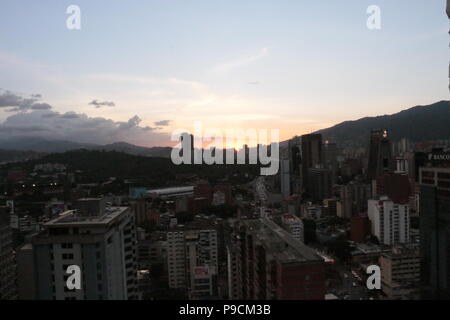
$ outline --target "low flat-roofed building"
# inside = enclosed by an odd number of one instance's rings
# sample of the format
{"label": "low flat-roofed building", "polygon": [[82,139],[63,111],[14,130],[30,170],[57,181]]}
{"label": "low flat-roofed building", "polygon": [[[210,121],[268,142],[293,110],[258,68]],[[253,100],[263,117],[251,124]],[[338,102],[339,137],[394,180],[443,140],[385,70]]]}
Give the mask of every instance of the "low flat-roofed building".
{"label": "low flat-roofed building", "polygon": [[391,251],[382,253],[379,260],[381,275],[382,291],[390,299],[418,299],[420,295],[420,256],[419,247],[416,245],[413,246],[394,246]]}
{"label": "low flat-roofed building", "polygon": [[193,196],[194,192],[194,186],[182,186],[180,187],[173,187],[149,190],[146,192],[149,197],[154,198],[158,197],[165,198],[181,196],[189,195]]}

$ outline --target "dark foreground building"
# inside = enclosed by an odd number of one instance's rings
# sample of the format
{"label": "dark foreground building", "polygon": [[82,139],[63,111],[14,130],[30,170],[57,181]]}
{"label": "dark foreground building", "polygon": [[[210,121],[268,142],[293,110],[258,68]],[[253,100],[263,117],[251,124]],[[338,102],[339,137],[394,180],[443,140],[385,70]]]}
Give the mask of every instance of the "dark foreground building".
{"label": "dark foreground building", "polygon": [[421,264],[422,298],[427,299],[450,299],[450,166],[446,167],[424,167],[420,169],[420,222]]}
{"label": "dark foreground building", "polygon": [[315,251],[294,238],[283,229],[270,220],[266,219],[243,221],[240,227],[240,247],[238,251],[240,255],[239,266],[243,299],[282,300],[323,300],[325,295],[325,264],[323,259],[317,255]]}

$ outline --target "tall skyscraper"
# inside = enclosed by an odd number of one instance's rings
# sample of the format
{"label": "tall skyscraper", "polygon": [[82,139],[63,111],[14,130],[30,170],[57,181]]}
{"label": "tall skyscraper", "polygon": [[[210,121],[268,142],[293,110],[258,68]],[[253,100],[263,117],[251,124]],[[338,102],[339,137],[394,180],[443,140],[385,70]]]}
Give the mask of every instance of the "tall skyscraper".
{"label": "tall skyscraper", "polygon": [[[36,299],[47,300],[125,300],[138,298],[137,281],[136,235],[134,217],[128,207],[103,207],[101,199],[82,199],[78,202],[78,210],[71,210],[44,224],[44,230],[32,239],[33,261],[28,262],[33,265],[36,287]],[[70,265],[76,265],[82,270],[81,289],[68,290],[66,283],[68,276],[67,270]]]}
{"label": "tall skyscraper", "polygon": [[307,172],[307,192],[310,197],[315,201],[321,202],[325,199],[331,198],[332,196],[333,174],[331,169],[319,168],[309,168]]}
{"label": "tall skyscraper", "polygon": [[380,197],[380,199],[376,199],[368,200],[368,216],[371,222],[372,228],[372,234],[377,237],[380,243],[386,245],[393,245],[401,243],[408,243],[410,238],[409,205],[396,203],[387,197]]}
{"label": "tall skyscraper", "polygon": [[302,163],[301,156],[301,137],[296,136],[288,141],[288,153],[289,167],[290,175],[289,173],[290,185],[290,194],[296,194],[301,192],[301,161]]}
{"label": "tall skyscraper", "polygon": [[369,181],[371,181],[375,179],[384,173],[389,172],[393,172],[395,169],[395,165],[394,160],[392,156],[391,145],[388,135],[387,129],[376,129],[371,131],[368,168],[367,176]]}
{"label": "tall skyscraper", "polygon": [[[449,19],[450,19],[450,0],[447,0],[446,12]],[[449,80],[450,78],[450,63],[449,65]],[[449,91],[450,89],[450,84],[449,86]],[[450,34],[450,31],[449,32]]]}
{"label": "tall skyscraper", "polygon": [[10,209],[7,207],[0,207],[0,300],[13,300],[17,298],[16,273],[16,265],[15,256],[13,250],[13,246],[12,231],[10,225]]}
{"label": "tall skyscraper", "polygon": [[337,157],[338,153],[337,144],[329,141],[325,141],[323,145],[323,163],[324,167],[332,170],[333,176],[333,181],[335,177],[338,169],[338,162]]}
{"label": "tall skyscraper", "polygon": [[188,294],[189,298],[198,298],[215,296],[217,292],[218,254],[218,247],[217,232],[213,223],[207,220],[197,220],[185,225],[180,225],[169,230],[167,234],[167,251],[169,278],[169,287],[176,289],[184,289]]}
{"label": "tall skyscraper", "polygon": [[446,167],[423,167],[419,169],[420,192],[420,233],[421,255],[421,278],[423,285],[423,298],[440,299],[450,299],[450,163]]}
{"label": "tall skyscraper", "polygon": [[291,195],[291,182],[290,165],[290,161],[287,159],[280,159],[280,181],[281,193],[283,196],[285,198]]}
{"label": "tall skyscraper", "polygon": [[308,184],[308,169],[317,167],[322,164],[322,134],[309,134],[301,136],[301,155],[302,159],[301,163],[302,169],[302,188],[307,188]]}

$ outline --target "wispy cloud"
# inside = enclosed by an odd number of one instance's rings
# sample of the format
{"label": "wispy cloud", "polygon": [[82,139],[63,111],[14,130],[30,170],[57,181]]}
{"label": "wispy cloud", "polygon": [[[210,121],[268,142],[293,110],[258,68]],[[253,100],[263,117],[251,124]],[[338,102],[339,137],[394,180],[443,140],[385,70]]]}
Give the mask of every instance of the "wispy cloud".
{"label": "wispy cloud", "polygon": [[113,107],[115,106],[115,103],[110,101],[102,101],[94,100],[90,102],[89,105],[92,105],[96,107],[94,108],[100,108],[104,106]]}
{"label": "wispy cloud", "polygon": [[162,121],[157,121],[153,123],[157,126],[169,126],[171,122],[171,120],[160,120]]}
{"label": "wispy cloud", "polygon": [[245,66],[253,62],[265,57],[269,55],[269,49],[265,47],[261,49],[255,54],[249,55],[242,57],[229,61],[222,63],[212,68],[213,73],[214,72],[221,73],[225,73],[233,70],[240,67]]}
{"label": "wispy cloud", "polygon": [[48,110],[53,107],[48,104],[39,102],[41,95],[39,94],[34,94],[29,97],[22,97],[22,96],[7,90],[5,91],[0,90],[0,108],[11,108],[5,111],[11,112],[15,112],[31,110]]}

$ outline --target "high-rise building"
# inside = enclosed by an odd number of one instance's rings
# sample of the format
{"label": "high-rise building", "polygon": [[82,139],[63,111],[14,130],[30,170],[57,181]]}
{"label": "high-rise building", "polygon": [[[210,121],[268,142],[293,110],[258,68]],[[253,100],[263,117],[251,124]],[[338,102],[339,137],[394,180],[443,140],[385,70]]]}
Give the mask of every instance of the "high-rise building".
{"label": "high-rise building", "polygon": [[[448,17],[450,20],[450,0],[447,0],[446,11]],[[450,64],[449,66],[449,80],[450,78]],[[450,84],[449,86],[449,91],[450,89]],[[450,34],[450,31],[449,32]]]}
{"label": "high-rise building", "polygon": [[301,154],[301,138],[295,135],[288,143],[288,155],[290,175],[290,188],[291,194],[301,194],[302,183],[301,181],[302,177],[301,172],[301,165],[302,161]]}
{"label": "high-rise building", "polygon": [[367,211],[367,201],[370,195],[370,185],[366,184],[356,181],[351,181],[349,184],[340,186],[340,191],[339,189],[341,208],[343,217],[350,218],[353,216],[358,215],[362,213]]}
{"label": "high-rise building", "polygon": [[304,228],[302,220],[298,218],[298,217],[291,214],[284,214],[281,218],[281,223],[283,228],[291,234],[293,238],[302,242],[304,242]]}
{"label": "high-rise building", "polygon": [[308,134],[301,136],[301,151],[302,181],[302,188],[307,188],[308,182],[308,169],[317,167],[322,164],[322,134]]}
{"label": "high-rise building", "polygon": [[13,249],[12,231],[10,225],[10,211],[8,207],[0,207],[0,300],[13,300],[17,298],[16,271],[16,264],[15,255]]}
{"label": "high-rise building", "polygon": [[387,129],[376,129],[371,131],[368,168],[368,180],[371,181],[375,179],[381,175],[386,172],[393,172],[395,169],[395,163],[392,154],[391,148],[391,144],[389,139]]}
{"label": "high-rise building", "polygon": [[383,252],[380,257],[379,261],[381,272],[381,284],[383,293],[390,299],[418,299],[420,296],[419,283],[420,285],[420,260],[419,247],[410,245],[409,246],[403,245],[405,246],[395,246],[388,252]]}
{"label": "high-rise building", "polygon": [[387,197],[384,196],[379,199],[374,199],[368,200],[368,216],[371,223],[372,234],[378,238],[380,244],[389,245],[393,245],[401,243],[409,243],[409,237],[410,224],[409,217],[409,204],[402,204],[396,203]]}
{"label": "high-rise building", "polygon": [[290,165],[290,161],[287,159],[281,159],[280,162],[280,175],[281,193],[283,197],[287,197],[291,195],[291,182]]}
{"label": "high-rise building", "polygon": [[307,192],[310,197],[315,201],[321,202],[325,199],[331,198],[332,196],[333,175],[331,169],[319,168],[310,168],[307,172],[308,175],[307,180]]}
{"label": "high-rise building", "polygon": [[396,173],[385,173],[377,178],[376,183],[376,195],[380,196],[385,195],[397,203],[408,203],[410,199],[412,193],[410,181],[406,174]]}
{"label": "high-rise building", "polygon": [[333,180],[335,177],[338,169],[338,165],[337,154],[338,156],[337,144],[331,142],[327,140],[323,145],[323,164],[325,168],[331,169],[331,170],[333,174]]}
{"label": "high-rise building", "polygon": [[169,278],[169,287],[175,289],[185,289],[190,298],[199,298],[217,296],[218,249],[217,231],[215,226],[210,220],[196,220],[185,225],[179,225],[171,229],[167,233],[167,251]]}
{"label": "high-rise building", "polygon": [[325,264],[323,258],[317,255],[315,251],[292,237],[289,233],[269,219],[243,220],[239,228],[241,281],[242,285],[242,299],[279,300],[322,300],[325,296]]}
{"label": "high-rise building", "polygon": [[423,297],[435,299],[450,299],[450,166],[448,167],[423,167],[419,169],[420,192],[420,233],[421,255],[421,278],[423,286]]}
{"label": "high-rise building", "polygon": [[[28,262],[33,266],[36,291],[36,299],[47,300],[125,300],[138,298],[137,283],[136,232],[134,217],[128,207],[103,207],[101,199],[81,199],[77,202],[79,210],[70,210],[44,224],[44,230],[32,239],[32,261]],[[80,289],[69,290],[66,284],[67,278],[71,275],[66,272],[70,265],[77,265],[81,270],[82,276]],[[98,208],[97,214],[93,208]]]}

